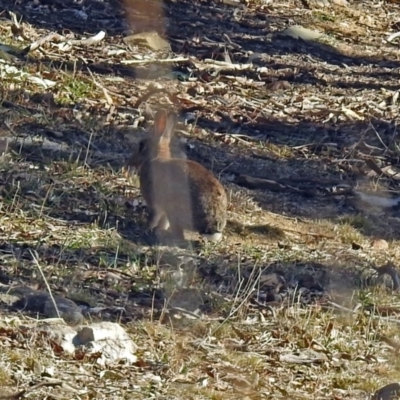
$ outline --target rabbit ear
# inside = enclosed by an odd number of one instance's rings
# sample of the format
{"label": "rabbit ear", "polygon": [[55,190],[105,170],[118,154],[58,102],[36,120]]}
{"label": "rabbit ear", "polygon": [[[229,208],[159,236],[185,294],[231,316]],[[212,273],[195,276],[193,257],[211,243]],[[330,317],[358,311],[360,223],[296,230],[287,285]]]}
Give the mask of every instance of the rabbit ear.
{"label": "rabbit ear", "polygon": [[170,139],[173,134],[177,120],[177,115],[172,111],[168,112],[165,110],[158,110],[155,116],[154,129],[154,133],[157,137],[161,137],[164,139]]}
{"label": "rabbit ear", "polygon": [[167,112],[164,110],[158,110],[155,115],[154,120],[154,127],[153,132],[155,136],[160,137],[161,137],[166,127],[167,123]]}

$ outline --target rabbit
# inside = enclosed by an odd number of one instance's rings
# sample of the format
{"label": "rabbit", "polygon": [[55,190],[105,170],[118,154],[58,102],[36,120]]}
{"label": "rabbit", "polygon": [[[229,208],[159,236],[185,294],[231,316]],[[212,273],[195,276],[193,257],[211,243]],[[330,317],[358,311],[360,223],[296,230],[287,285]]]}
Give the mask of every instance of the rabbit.
{"label": "rabbit", "polygon": [[177,121],[177,114],[172,111],[160,110],[156,112],[154,124],[147,137],[140,142],[138,150],[131,159],[131,163],[138,169],[141,193],[150,210],[149,230],[169,230],[176,239],[184,240],[184,230],[195,231],[208,240],[215,242],[221,240],[223,231],[226,225],[227,206],[228,202],[226,192],[219,180],[208,170],[200,164],[194,161],[172,157],[170,145]]}

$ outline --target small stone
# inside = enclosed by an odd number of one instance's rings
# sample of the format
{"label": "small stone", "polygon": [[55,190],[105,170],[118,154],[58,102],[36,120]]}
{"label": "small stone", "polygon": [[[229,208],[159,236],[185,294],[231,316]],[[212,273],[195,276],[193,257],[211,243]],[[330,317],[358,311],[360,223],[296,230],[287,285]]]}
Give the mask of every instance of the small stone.
{"label": "small stone", "polygon": [[389,245],[387,241],[383,239],[376,239],[371,242],[371,246],[376,250],[387,250],[389,249]]}

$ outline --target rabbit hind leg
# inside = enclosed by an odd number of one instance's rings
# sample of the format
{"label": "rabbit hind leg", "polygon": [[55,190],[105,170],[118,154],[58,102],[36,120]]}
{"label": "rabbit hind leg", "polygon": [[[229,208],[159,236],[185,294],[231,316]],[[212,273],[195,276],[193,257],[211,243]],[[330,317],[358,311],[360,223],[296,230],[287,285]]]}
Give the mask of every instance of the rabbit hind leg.
{"label": "rabbit hind leg", "polygon": [[156,228],[160,230],[166,230],[169,228],[170,224],[168,219],[164,211],[158,208],[154,208],[151,212],[150,214],[149,223],[149,228],[150,230],[154,230]]}
{"label": "rabbit hind leg", "polygon": [[171,235],[172,235],[174,239],[180,240],[184,240],[185,239],[184,234],[184,230],[180,224],[175,221],[171,221],[170,228]]}

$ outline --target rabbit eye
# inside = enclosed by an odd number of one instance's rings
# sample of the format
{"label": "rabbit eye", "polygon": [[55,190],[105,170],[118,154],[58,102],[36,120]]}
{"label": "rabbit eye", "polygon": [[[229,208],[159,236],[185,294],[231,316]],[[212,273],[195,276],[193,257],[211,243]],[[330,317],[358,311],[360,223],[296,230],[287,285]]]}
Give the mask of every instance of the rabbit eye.
{"label": "rabbit eye", "polygon": [[145,145],[144,141],[141,141],[139,144],[139,152],[141,152],[145,149]]}

